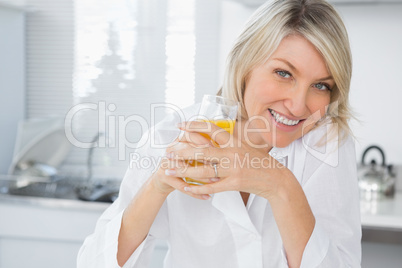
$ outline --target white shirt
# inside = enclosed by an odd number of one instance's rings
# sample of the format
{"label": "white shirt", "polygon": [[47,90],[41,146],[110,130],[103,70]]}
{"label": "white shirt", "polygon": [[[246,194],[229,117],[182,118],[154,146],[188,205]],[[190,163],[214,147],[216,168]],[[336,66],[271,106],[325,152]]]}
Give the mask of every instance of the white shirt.
{"label": "white shirt", "polygon": [[[280,235],[268,201],[261,197],[251,194],[246,207],[239,192],[225,192],[214,194],[210,200],[198,200],[175,190],[166,199],[155,220],[147,237],[127,261],[124,267],[148,267],[155,239],[167,239],[169,247],[164,263],[164,268],[269,268],[288,267]],[[321,147],[316,146],[330,125],[326,124],[311,131],[285,148],[273,148],[270,154],[291,170],[302,186],[316,220],[313,232],[304,251],[301,268],[328,267],[360,267],[361,253],[361,227],[354,144],[350,137],[338,148],[336,139]],[[94,233],[87,237],[78,254],[78,268],[86,268],[119,267],[116,260],[118,237],[123,211],[141,186],[150,176],[158,162],[165,152],[165,148],[156,148],[155,144],[167,144],[175,139],[180,132],[173,127],[183,119],[176,115],[170,115],[144,135],[140,142],[147,143],[138,149],[122,182],[119,197],[103,214],[99,219]],[[199,106],[195,105],[184,110],[185,120],[196,114]],[[140,166],[152,158],[156,160],[153,166],[146,168]]]}

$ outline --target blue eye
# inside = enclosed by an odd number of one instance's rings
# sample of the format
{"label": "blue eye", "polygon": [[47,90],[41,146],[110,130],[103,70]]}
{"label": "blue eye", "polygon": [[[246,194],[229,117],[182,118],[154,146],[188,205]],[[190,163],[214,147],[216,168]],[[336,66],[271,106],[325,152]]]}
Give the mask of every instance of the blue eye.
{"label": "blue eye", "polygon": [[286,71],[280,70],[281,71],[276,71],[276,73],[280,76],[284,78],[288,78],[292,75],[290,73]]}
{"label": "blue eye", "polygon": [[329,87],[330,86],[324,83],[319,83],[314,85],[317,89],[322,90],[326,90],[331,91],[331,88]]}

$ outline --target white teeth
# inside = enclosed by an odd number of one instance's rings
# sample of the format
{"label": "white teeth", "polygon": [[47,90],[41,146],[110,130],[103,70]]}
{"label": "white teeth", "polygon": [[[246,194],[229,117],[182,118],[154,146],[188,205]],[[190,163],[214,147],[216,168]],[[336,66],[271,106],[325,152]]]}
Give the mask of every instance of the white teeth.
{"label": "white teeth", "polygon": [[292,126],[297,124],[301,121],[299,120],[292,120],[285,118],[282,116],[281,116],[273,110],[269,109],[270,112],[277,122],[278,122],[285,125]]}

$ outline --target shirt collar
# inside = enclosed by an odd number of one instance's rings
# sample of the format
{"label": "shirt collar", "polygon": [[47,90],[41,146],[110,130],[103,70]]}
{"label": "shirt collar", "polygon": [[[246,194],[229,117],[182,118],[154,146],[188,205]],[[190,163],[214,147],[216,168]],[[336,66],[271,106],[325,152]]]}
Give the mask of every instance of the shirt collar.
{"label": "shirt collar", "polygon": [[269,155],[276,159],[278,161],[282,164],[286,166],[287,166],[287,159],[290,154],[291,151],[293,146],[293,142],[286,147],[281,148],[277,147],[274,147],[270,150]]}

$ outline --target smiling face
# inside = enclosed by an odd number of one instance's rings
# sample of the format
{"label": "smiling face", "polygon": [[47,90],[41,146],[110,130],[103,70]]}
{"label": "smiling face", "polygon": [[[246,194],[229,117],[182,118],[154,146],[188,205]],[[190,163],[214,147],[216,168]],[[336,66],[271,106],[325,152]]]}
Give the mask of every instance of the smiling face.
{"label": "smiling face", "polygon": [[[290,35],[283,39],[276,50],[267,61],[252,70],[246,82],[246,87],[244,95],[244,103],[252,128],[266,129],[267,125],[263,121],[268,122],[269,132],[263,132],[252,138],[254,144],[267,144],[277,147],[285,147],[311,130],[317,121],[323,117],[330,102],[331,90],[335,83],[328,71],[324,58],[308,40],[298,35]],[[256,119],[257,118],[264,118],[264,120]]]}

